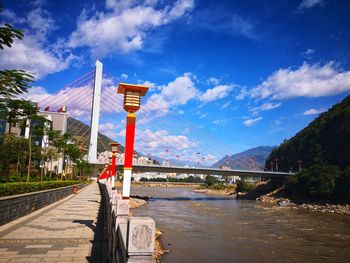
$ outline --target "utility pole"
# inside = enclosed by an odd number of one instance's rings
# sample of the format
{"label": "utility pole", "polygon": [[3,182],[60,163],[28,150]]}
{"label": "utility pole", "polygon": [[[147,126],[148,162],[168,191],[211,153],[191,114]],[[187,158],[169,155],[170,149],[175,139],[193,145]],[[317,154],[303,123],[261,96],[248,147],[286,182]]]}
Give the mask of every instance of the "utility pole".
{"label": "utility pole", "polygon": [[275,158],[274,158],[276,166],[276,173],[278,170],[278,163],[279,159],[277,157]]}
{"label": "utility pole", "polygon": [[303,161],[302,160],[298,160],[299,166],[299,171],[300,173],[302,169],[302,165]]}

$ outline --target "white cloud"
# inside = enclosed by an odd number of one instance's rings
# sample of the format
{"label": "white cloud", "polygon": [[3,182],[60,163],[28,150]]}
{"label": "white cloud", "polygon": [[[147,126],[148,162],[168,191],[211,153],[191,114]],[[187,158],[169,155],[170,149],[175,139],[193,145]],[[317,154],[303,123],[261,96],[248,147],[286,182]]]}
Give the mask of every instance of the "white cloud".
{"label": "white cloud", "polygon": [[311,59],[313,54],[315,53],[315,50],[310,48],[300,53],[303,58],[307,59]]}
{"label": "white cloud", "polygon": [[39,108],[42,110],[49,106],[49,110],[54,111],[58,110],[61,106],[66,106],[68,112],[70,116],[79,118],[79,120],[86,120],[90,118],[91,114],[92,90],[92,82],[84,84],[84,86],[70,87],[66,87],[62,89],[55,93],[50,93],[43,87],[39,86],[35,86],[30,89],[28,93],[22,94],[18,97],[20,98],[38,103]]}
{"label": "white cloud", "polygon": [[158,88],[155,83],[148,81],[138,81],[140,85],[148,86],[150,91],[158,89]]}
{"label": "white cloud", "polygon": [[242,100],[246,98],[250,94],[247,88],[245,87],[240,87],[240,91],[239,92],[235,97],[236,100]]}
{"label": "white cloud", "polygon": [[252,126],[256,124],[258,122],[264,118],[261,117],[257,117],[259,118],[252,119],[248,119],[244,121],[243,122],[244,125],[247,126]]}
{"label": "white cloud", "polygon": [[[4,69],[15,68],[22,69],[34,74],[37,79],[39,79],[51,73],[59,72],[69,67],[69,65],[78,58],[63,48],[57,49],[55,44],[48,44],[48,36],[57,28],[54,21],[48,12],[40,8],[41,2],[33,4],[37,7],[29,12],[27,17],[19,20],[23,24],[23,28],[25,31],[25,36],[23,40],[16,39],[11,48],[6,48],[2,51],[0,63],[0,69]],[[15,15],[13,12],[6,13],[8,18]]]}
{"label": "white cloud", "polygon": [[200,96],[200,100],[204,102],[208,102],[216,100],[227,97],[232,89],[233,89],[233,85],[220,85],[211,89],[205,90],[207,91]]}
{"label": "white cloud", "polygon": [[98,13],[94,16],[90,18],[79,18],[77,30],[72,33],[69,40],[69,45],[74,48],[84,46],[90,47],[93,56],[103,57],[113,53],[127,53],[131,51],[142,49],[147,34],[154,28],[167,24],[180,17],[193,8],[194,4],[194,0],[178,0],[172,5],[163,6],[163,9],[156,9],[153,5],[155,1],[141,4],[137,1],[118,1],[108,0],[106,6],[114,11],[103,13]]}
{"label": "white cloud", "polygon": [[225,9],[222,9],[217,3],[216,8],[206,9],[201,11],[197,10],[194,14],[194,19],[191,20],[196,26],[202,29],[211,31],[216,32],[227,35],[227,34],[235,36],[243,36],[252,39],[256,39],[258,36],[255,29],[255,23],[250,19],[237,13],[233,13]]}
{"label": "white cloud", "polygon": [[273,121],[272,120],[272,124],[276,126],[281,126],[282,124],[282,119],[277,119]]}
{"label": "white cloud", "polygon": [[305,9],[313,7],[318,5],[322,5],[324,4],[323,0],[302,0],[302,1],[299,6],[299,9]]}
{"label": "white cloud", "polygon": [[37,41],[41,41],[46,42],[47,40],[47,36],[53,31],[57,28],[54,19],[52,19],[49,13],[41,8],[41,7],[34,8],[36,9],[30,11],[27,18],[27,23],[28,23],[32,33]]}
{"label": "white cloud", "polygon": [[17,16],[14,12],[8,9],[4,9],[0,14],[0,18],[1,17],[5,18],[7,23],[11,23],[12,24],[14,23],[21,24],[26,22],[26,20],[25,18],[21,18]]}
{"label": "white cloud", "polygon": [[214,77],[210,77],[207,81],[208,84],[215,85],[215,86],[219,85],[220,80],[219,79]]}
{"label": "white cloud", "polygon": [[199,92],[197,88],[195,87],[191,77],[193,77],[191,73],[186,73],[181,76],[176,78],[173,82],[168,83],[166,86],[162,86],[160,93],[156,93],[150,96],[145,105],[142,109],[146,110],[148,109],[153,111],[157,111],[158,114],[163,114],[168,112],[169,108],[178,106],[186,104],[190,100],[196,98]]}
{"label": "white cloud", "polygon": [[111,138],[115,138],[118,134],[117,128],[119,127],[115,124],[111,122],[104,122],[99,124],[99,132]]}
{"label": "white cloud", "polygon": [[323,112],[325,110],[318,109],[318,110],[313,108],[308,110],[307,109],[304,113],[303,111],[303,115],[315,115]]}
{"label": "white cloud", "polygon": [[35,102],[43,101],[47,99],[51,98],[52,94],[48,93],[44,87],[40,86],[34,86],[30,88],[28,93],[23,93],[25,94],[20,95],[21,98]]}
{"label": "white cloud", "polygon": [[350,90],[350,71],[339,71],[332,61],[322,66],[318,64],[312,65],[305,63],[297,69],[293,70],[289,68],[285,69],[280,69],[267,78],[263,83],[251,90],[251,97],[262,99],[266,98],[281,99],[287,99],[297,97],[319,97],[339,94]]}
{"label": "white cloud", "polygon": [[214,120],[213,123],[214,125],[223,126],[227,126],[225,125],[229,122],[228,121],[227,119],[216,119],[218,120]]}
{"label": "white cloud", "polygon": [[121,78],[125,80],[128,79],[128,75],[124,73],[122,75],[121,73]]}
{"label": "white cloud", "polygon": [[250,111],[254,113],[255,114],[256,114],[261,111],[266,111],[271,110],[277,108],[281,106],[281,103],[277,103],[267,102],[269,103],[265,103],[257,107],[251,108]]}
{"label": "white cloud", "polygon": [[208,113],[203,113],[198,115],[200,119],[203,119],[207,117],[208,115]]}
{"label": "white cloud", "polygon": [[224,109],[228,108],[231,104],[231,101],[227,101],[226,103],[220,106],[220,109]]}
{"label": "white cloud", "polygon": [[52,53],[44,48],[30,36],[26,36],[24,40],[16,40],[11,48],[5,48],[2,52],[2,58],[0,61],[0,69],[18,68],[33,73],[37,79],[39,79],[51,73],[59,72],[66,69],[75,58],[75,56],[71,54],[63,58],[56,55]]}

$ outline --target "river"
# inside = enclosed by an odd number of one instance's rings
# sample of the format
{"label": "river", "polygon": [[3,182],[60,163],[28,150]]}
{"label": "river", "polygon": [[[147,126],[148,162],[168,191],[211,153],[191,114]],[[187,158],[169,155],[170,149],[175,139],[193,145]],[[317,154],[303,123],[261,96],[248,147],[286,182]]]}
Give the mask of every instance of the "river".
{"label": "river", "polygon": [[163,263],[182,262],[201,263],[210,262],[350,262],[350,217],[331,214],[325,214],[298,209],[294,210],[282,207],[272,207],[253,201],[237,200],[227,197],[213,197],[198,193],[194,193],[191,188],[174,188],[132,187],[132,194],[153,197],[147,205],[134,210],[135,216],[150,216],[156,221],[156,225],[164,232],[161,239],[165,249],[169,249],[170,253],[161,258]]}

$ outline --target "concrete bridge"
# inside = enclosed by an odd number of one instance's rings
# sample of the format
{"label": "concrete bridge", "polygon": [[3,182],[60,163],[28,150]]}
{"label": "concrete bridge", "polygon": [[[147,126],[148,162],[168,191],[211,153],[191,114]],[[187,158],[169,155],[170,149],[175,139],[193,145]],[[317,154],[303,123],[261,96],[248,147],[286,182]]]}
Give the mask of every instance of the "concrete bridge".
{"label": "concrete bridge", "polygon": [[[256,170],[258,171],[250,170],[240,170],[236,169],[232,170],[226,170],[215,168],[207,168],[185,167],[170,166],[150,165],[139,165],[137,164],[133,166],[133,170],[137,172],[154,172],[167,173],[190,174],[197,174],[216,175],[220,175],[225,177],[230,176],[250,177],[273,178],[279,178],[293,175],[293,173],[279,172],[264,171]],[[118,170],[122,172],[123,164],[118,164]]]}
{"label": "concrete bridge", "polygon": [[[187,167],[172,166],[152,165],[147,165],[133,164],[133,172],[152,172],[165,173],[188,174],[195,174],[216,175],[220,175],[225,177],[232,176],[249,177],[272,178],[281,178],[295,175],[293,173],[279,172],[266,171],[256,170],[240,170],[238,169],[226,170],[215,168],[209,168]],[[94,163],[95,166],[94,173],[97,174],[97,170],[104,167],[104,164],[100,163]],[[123,171],[124,165],[121,163],[117,163],[117,171]]]}

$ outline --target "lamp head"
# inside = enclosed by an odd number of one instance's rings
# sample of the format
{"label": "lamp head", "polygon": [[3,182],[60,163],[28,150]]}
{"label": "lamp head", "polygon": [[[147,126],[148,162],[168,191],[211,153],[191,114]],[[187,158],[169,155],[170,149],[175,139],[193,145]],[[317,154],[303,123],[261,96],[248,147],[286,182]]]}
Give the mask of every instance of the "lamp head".
{"label": "lamp head", "polygon": [[112,153],[116,153],[118,151],[118,147],[119,143],[116,143],[112,142],[111,144],[110,142],[111,148]]}
{"label": "lamp head", "polygon": [[139,110],[141,103],[141,97],[145,95],[147,92],[149,87],[147,86],[142,85],[138,85],[123,83],[119,83],[117,92],[121,94],[124,94],[124,108],[127,112],[132,113],[133,113]]}

